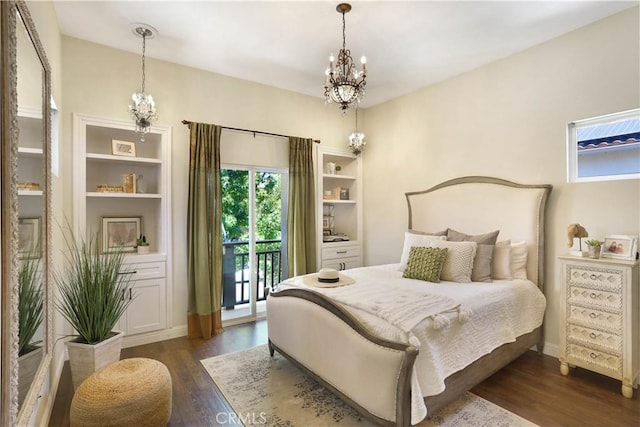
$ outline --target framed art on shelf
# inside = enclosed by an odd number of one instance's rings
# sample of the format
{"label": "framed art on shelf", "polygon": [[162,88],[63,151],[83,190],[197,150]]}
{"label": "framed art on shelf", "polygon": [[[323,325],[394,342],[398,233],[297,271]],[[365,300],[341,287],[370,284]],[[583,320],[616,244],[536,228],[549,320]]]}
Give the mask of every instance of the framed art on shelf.
{"label": "framed art on shelf", "polygon": [[103,253],[116,252],[136,252],[136,242],[137,238],[141,233],[141,217],[102,217],[102,249]]}
{"label": "framed art on shelf", "polygon": [[40,258],[40,252],[39,248],[40,238],[40,217],[19,217],[18,240],[18,255],[19,259],[36,258]]}
{"label": "framed art on shelf", "polygon": [[636,253],[638,249],[637,245],[639,240],[636,236],[624,235],[610,235],[605,237],[602,247],[601,257],[608,258],[614,258],[632,260],[636,259]]}
{"label": "framed art on shelf", "polygon": [[136,149],[135,142],[124,141],[120,140],[112,139],[112,155],[135,157],[136,155]]}

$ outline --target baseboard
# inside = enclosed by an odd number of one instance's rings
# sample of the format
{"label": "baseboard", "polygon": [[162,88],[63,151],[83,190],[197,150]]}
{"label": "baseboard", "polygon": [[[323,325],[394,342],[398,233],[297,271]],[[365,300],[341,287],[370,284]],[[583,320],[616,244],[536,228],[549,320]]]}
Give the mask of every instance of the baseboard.
{"label": "baseboard", "polygon": [[170,339],[182,337],[187,335],[187,325],[181,325],[173,328],[165,329],[158,331],[130,336],[124,336],[123,341],[122,348],[126,348],[153,343]]}

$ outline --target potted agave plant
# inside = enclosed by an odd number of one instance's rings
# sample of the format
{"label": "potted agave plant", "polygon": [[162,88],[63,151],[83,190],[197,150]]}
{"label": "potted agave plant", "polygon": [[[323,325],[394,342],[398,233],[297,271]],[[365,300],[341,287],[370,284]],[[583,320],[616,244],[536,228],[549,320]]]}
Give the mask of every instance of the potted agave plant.
{"label": "potted agave plant", "polygon": [[77,332],[76,338],[67,343],[74,390],[92,373],[119,360],[122,343],[123,333],[113,330],[133,299],[124,298],[130,287],[130,275],[122,273],[125,258],[123,252],[100,253],[99,237],[95,234],[85,239],[76,239],[72,231],[65,238],[66,254],[66,267],[62,272],[54,271],[54,281],[58,288],[59,294],[55,302],[56,308]]}
{"label": "potted agave plant", "polygon": [[604,242],[596,239],[591,239],[586,241],[588,248],[589,257],[591,258],[595,258],[596,259],[600,257],[601,249],[603,243]]}
{"label": "potted agave plant", "polygon": [[150,251],[150,245],[148,241],[147,243],[146,237],[143,233],[136,239],[137,253],[140,254],[148,254]]}

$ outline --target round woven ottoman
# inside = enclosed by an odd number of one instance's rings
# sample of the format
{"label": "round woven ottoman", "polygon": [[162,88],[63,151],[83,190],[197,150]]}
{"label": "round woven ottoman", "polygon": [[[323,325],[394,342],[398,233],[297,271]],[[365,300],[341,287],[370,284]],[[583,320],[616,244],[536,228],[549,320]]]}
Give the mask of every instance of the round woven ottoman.
{"label": "round woven ottoman", "polygon": [[159,426],[167,424],[171,416],[172,396],[172,387],[170,374],[166,366],[157,360],[142,358],[123,359],[96,372],[86,379],[78,388],[71,402],[70,421],[70,426]]}

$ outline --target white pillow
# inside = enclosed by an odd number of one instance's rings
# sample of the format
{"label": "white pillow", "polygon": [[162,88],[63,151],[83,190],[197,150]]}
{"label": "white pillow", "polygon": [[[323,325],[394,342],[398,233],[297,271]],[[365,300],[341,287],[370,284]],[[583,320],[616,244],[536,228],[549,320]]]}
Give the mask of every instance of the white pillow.
{"label": "white pillow", "polygon": [[471,241],[455,242],[439,240],[432,240],[429,246],[437,248],[447,248],[447,256],[440,275],[441,280],[463,283],[467,283],[471,282],[471,276],[478,244]]}
{"label": "white pillow", "polygon": [[527,273],[526,269],[527,265],[527,246],[525,241],[511,243],[511,253],[510,257],[511,267],[511,274],[513,279],[527,279]]}
{"label": "white pillow", "polygon": [[403,250],[401,257],[400,265],[399,270],[404,271],[407,265],[410,251],[411,247],[428,247],[432,246],[429,243],[435,240],[446,240],[446,236],[438,236],[422,234],[417,234],[409,232],[405,232],[405,236]]}
{"label": "white pillow", "polygon": [[496,242],[494,249],[492,263],[492,278],[498,280],[503,279],[510,280],[512,279],[511,266],[511,244],[510,240]]}

